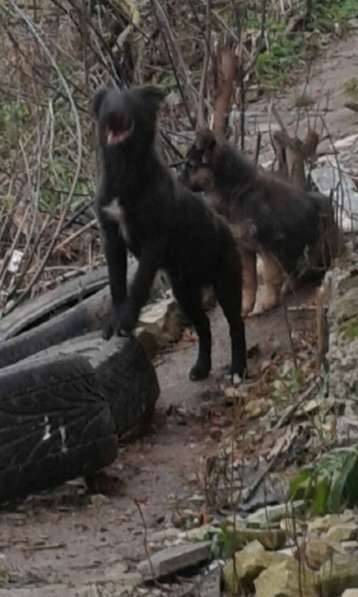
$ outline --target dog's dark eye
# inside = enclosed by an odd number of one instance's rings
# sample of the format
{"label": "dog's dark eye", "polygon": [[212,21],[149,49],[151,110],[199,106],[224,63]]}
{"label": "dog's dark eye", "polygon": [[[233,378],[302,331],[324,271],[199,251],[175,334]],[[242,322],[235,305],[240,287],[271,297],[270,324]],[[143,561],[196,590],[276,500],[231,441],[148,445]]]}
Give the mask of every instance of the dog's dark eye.
{"label": "dog's dark eye", "polygon": [[203,151],[195,147],[193,147],[189,150],[186,161],[189,168],[197,168],[203,165],[204,165],[205,156]]}

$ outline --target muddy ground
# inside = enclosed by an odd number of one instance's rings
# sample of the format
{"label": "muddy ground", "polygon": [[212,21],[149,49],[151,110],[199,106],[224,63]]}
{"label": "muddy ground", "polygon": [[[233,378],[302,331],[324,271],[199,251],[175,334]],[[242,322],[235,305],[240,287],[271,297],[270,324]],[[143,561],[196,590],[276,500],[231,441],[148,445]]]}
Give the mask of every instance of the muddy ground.
{"label": "muddy ground", "polygon": [[[52,493],[32,498],[16,508],[2,510],[0,514],[0,550],[12,570],[18,574],[20,586],[61,582],[81,583],[103,578],[123,562],[134,570],[136,562],[144,557],[143,524],[135,500],[139,503],[148,529],[163,529],[173,515],[175,500],[195,510],[196,506],[190,499],[195,493],[203,493],[198,479],[206,457],[217,450],[221,438],[230,436],[233,417],[233,406],[226,406],[220,386],[223,370],[229,359],[226,324],[218,308],[211,313],[214,343],[214,374],[205,382],[193,383],[188,380],[187,373],[192,362],[195,346],[188,338],[181,341],[174,350],[160,356],[157,368],[161,389],[161,394],[152,428],[147,436],[121,448],[117,461],[111,468],[117,480],[110,497],[99,495],[86,496],[80,480]],[[358,130],[357,115],[343,107],[346,100],[342,92],[343,81],[357,75],[358,57],[358,34],[332,45],[314,65],[311,94],[326,92],[330,95],[330,111],[326,115],[327,123],[335,140]],[[247,323],[248,347],[259,346],[258,356],[250,360],[251,373],[255,379],[260,373],[261,362],[272,359],[274,354],[289,355],[288,331],[281,307],[266,315],[250,319]],[[304,309],[288,311],[293,330],[297,334],[311,333],[314,328],[314,310]],[[289,298],[289,307],[314,304],[315,288],[311,285]],[[280,113],[288,122],[292,116],[292,89],[279,98]],[[267,103],[261,101],[254,105],[264,121]],[[256,420],[250,423],[253,430],[260,423]]]}

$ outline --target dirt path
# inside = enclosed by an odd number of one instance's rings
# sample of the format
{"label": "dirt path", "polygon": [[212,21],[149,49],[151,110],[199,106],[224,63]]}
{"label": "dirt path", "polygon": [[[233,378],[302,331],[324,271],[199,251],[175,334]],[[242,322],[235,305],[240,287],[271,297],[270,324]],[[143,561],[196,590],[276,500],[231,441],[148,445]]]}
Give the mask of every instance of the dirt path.
{"label": "dirt path", "polygon": [[[34,576],[47,583],[70,582],[82,583],[101,578],[119,562],[133,564],[144,556],[143,543],[143,526],[134,500],[139,500],[149,530],[162,529],[171,519],[173,508],[173,498],[195,511],[197,506],[189,501],[196,492],[203,493],[195,478],[202,468],[204,459],[218,448],[218,440],[212,437],[212,428],[219,429],[219,434],[228,435],[232,424],[232,407],[225,406],[218,385],[229,356],[228,333],[221,312],[217,307],[211,314],[214,343],[214,374],[205,382],[193,383],[188,380],[187,374],[193,359],[195,347],[189,342],[182,341],[175,351],[161,357],[162,362],[157,367],[161,388],[153,429],[148,436],[122,448],[117,461],[111,468],[120,480],[112,497],[84,496],[78,483],[71,484],[53,493],[31,499],[15,511],[4,511],[0,518],[0,551],[4,553],[10,566],[23,576],[21,584]],[[247,334],[249,347],[258,344],[260,348],[259,359],[249,361],[254,377],[260,362],[271,358],[273,352],[289,353],[287,329],[280,307],[266,316],[249,320]],[[298,312],[291,315],[293,328],[296,333],[305,329],[311,324],[306,312]],[[313,300],[314,289],[307,289],[289,300],[291,306]]]}
{"label": "dirt path", "polygon": [[[214,374],[208,381],[195,384],[188,380],[187,373],[192,361],[194,348],[190,342],[181,341],[174,352],[162,356],[157,368],[161,389],[153,430],[148,436],[121,449],[117,461],[112,467],[119,479],[113,496],[85,496],[78,481],[55,492],[29,500],[15,510],[3,511],[0,516],[0,557],[2,553],[8,565],[17,575],[21,586],[63,582],[86,583],[92,580],[109,578],[117,568],[127,564],[130,570],[144,554],[143,541],[143,527],[134,499],[139,501],[149,530],[162,530],[171,519],[174,498],[189,506],[194,512],[197,506],[189,499],[197,492],[202,492],[195,478],[202,467],[201,460],[216,450],[220,436],[229,434],[232,421],[232,409],[226,406],[222,400],[218,381],[228,360],[228,340],[226,326],[220,311],[216,309],[211,315],[214,341]],[[332,111],[327,113],[327,123],[335,138],[358,131],[357,116],[343,107],[345,99],[341,90],[346,79],[357,75],[358,57],[358,34],[331,47],[314,66],[311,93],[324,91],[331,94],[330,107]],[[271,359],[273,351],[283,355],[289,352],[287,328],[280,308],[266,315],[251,319],[247,323],[248,346],[259,345],[259,357],[250,363],[253,375],[257,374],[261,361]],[[313,329],[313,314],[309,311],[291,311],[290,319],[295,333]],[[289,300],[290,306],[314,301],[314,287],[303,289]],[[290,100],[286,95],[280,101],[281,115],[289,120],[291,116]],[[263,102],[259,102],[258,109],[267,109]]]}

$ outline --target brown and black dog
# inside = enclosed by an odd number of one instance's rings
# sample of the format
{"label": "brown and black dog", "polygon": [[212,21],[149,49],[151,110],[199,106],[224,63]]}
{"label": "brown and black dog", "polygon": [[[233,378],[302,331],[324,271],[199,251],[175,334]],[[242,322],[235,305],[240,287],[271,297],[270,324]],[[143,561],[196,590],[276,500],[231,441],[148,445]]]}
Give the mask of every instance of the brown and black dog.
{"label": "brown and black dog", "polygon": [[[318,267],[323,269],[328,266],[329,252],[328,241],[333,241],[329,237],[334,229],[333,213],[329,199],[318,193],[303,191],[278,177],[261,171],[229,143],[217,139],[211,130],[205,129],[198,132],[195,141],[188,151],[182,179],[192,190],[205,191],[210,202],[220,214],[226,218],[230,225],[241,252],[243,265],[243,298],[242,309],[243,315],[261,313],[277,305],[291,278]],[[261,300],[256,298],[257,286],[257,254],[262,258],[264,290]]]}
{"label": "brown and black dog", "polygon": [[[97,213],[102,232],[112,295],[112,318],[106,330],[107,337],[114,333],[122,335],[130,334],[137,322],[140,311],[146,302],[156,273],[160,269],[167,272],[176,298],[195,328],[199,338],[199,351],[197,360],[190,372],[190,379],[197,380],[208,377],[211,367],[211,340],[210,323],[202,305],[201,290],[206,286],[213,286],[230,328],[231,346],[231,372],[234,383],[245,375],[246,369],[245,327],[241,316],[241,260],[235,241],[227,223],[192,192],[175,179],[159,156],[155,139],[159,107],[164,94],[159,87],[144,86],[120,91],[114,88],[99,90],[94,99],[94,111],[97,122],[102,159],[102,171],[97,191],[96,204]],[[130,289],[126,284],[127,253],[129,249],[138,259],[138,267]]]}

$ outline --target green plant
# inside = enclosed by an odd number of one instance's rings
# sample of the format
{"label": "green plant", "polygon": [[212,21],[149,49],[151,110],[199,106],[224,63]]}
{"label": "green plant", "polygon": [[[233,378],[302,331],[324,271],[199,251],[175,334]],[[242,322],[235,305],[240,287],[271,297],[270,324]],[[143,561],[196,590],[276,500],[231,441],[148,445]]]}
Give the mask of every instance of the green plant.
{"label": "green plant", "polygon": [[356,339],[358,336],[358,315],[356,315],[351,318],[347,320],[349,321],[344,322],[342,331],[346,338],[351,341]]}
{"label": "green plant", "polygon": [[290,499],[304,499],[306,509],[313,514],[320,515],[327,513],[338,512],[346,507],[352,507],[358,504],[358,486],[356,481],[358,473],[358,445],[348,448],[337,449],[326,454],[315,464],[300,471],[291,482]]}
{"label": "green plant", "polygon": [[234,531],[233,525],[226,522],[223,522],[209,533],[207,539],[212,540],[212,545],[211,550],[214,557],[217,558],[230,559],[242,546],[240,542],[238,541],[237,536]]}
{"label": "green plant", "polygon": [[269,33],[269,49],[258,55],[256,66],[258,77],[269,83],[274,87],[286,81],[289,75],[291,68],[297,64],[303,50],[304,42],[302,36],[296,36],[290,39],[281,33]]}
{"label": "green plant", "polygon": [[[258,55],[256,63],[256,70],[258,78],[264,85],[276,88],[288,81],[292,72],[292,68],[313,58],[316,54],[327,42],[327,38],[331,33],[336,31],[336,25],[343,26],[348,19],[358,14],[357,4],[356,0],[317,0],[313,5],[310,20],[306,25],[309,35],[299,31],[292,33],[286,33],[286,22],[277,20],[270,15],[266,22],[266,34],[267,46],[265,50]],[[260,20],[255,13],[248,12],[247,26],[254,31],[260,31]]]}
{"label": "green plant", "polygon": [[331,0],[317,0],[314,4],[314,9],[312,12],[310,24],[312,28],[322,31],[327,31],[331,32],[334,28],[335,23],[341,25],[348,19],[358,14],[357,4],[356,0]]}

